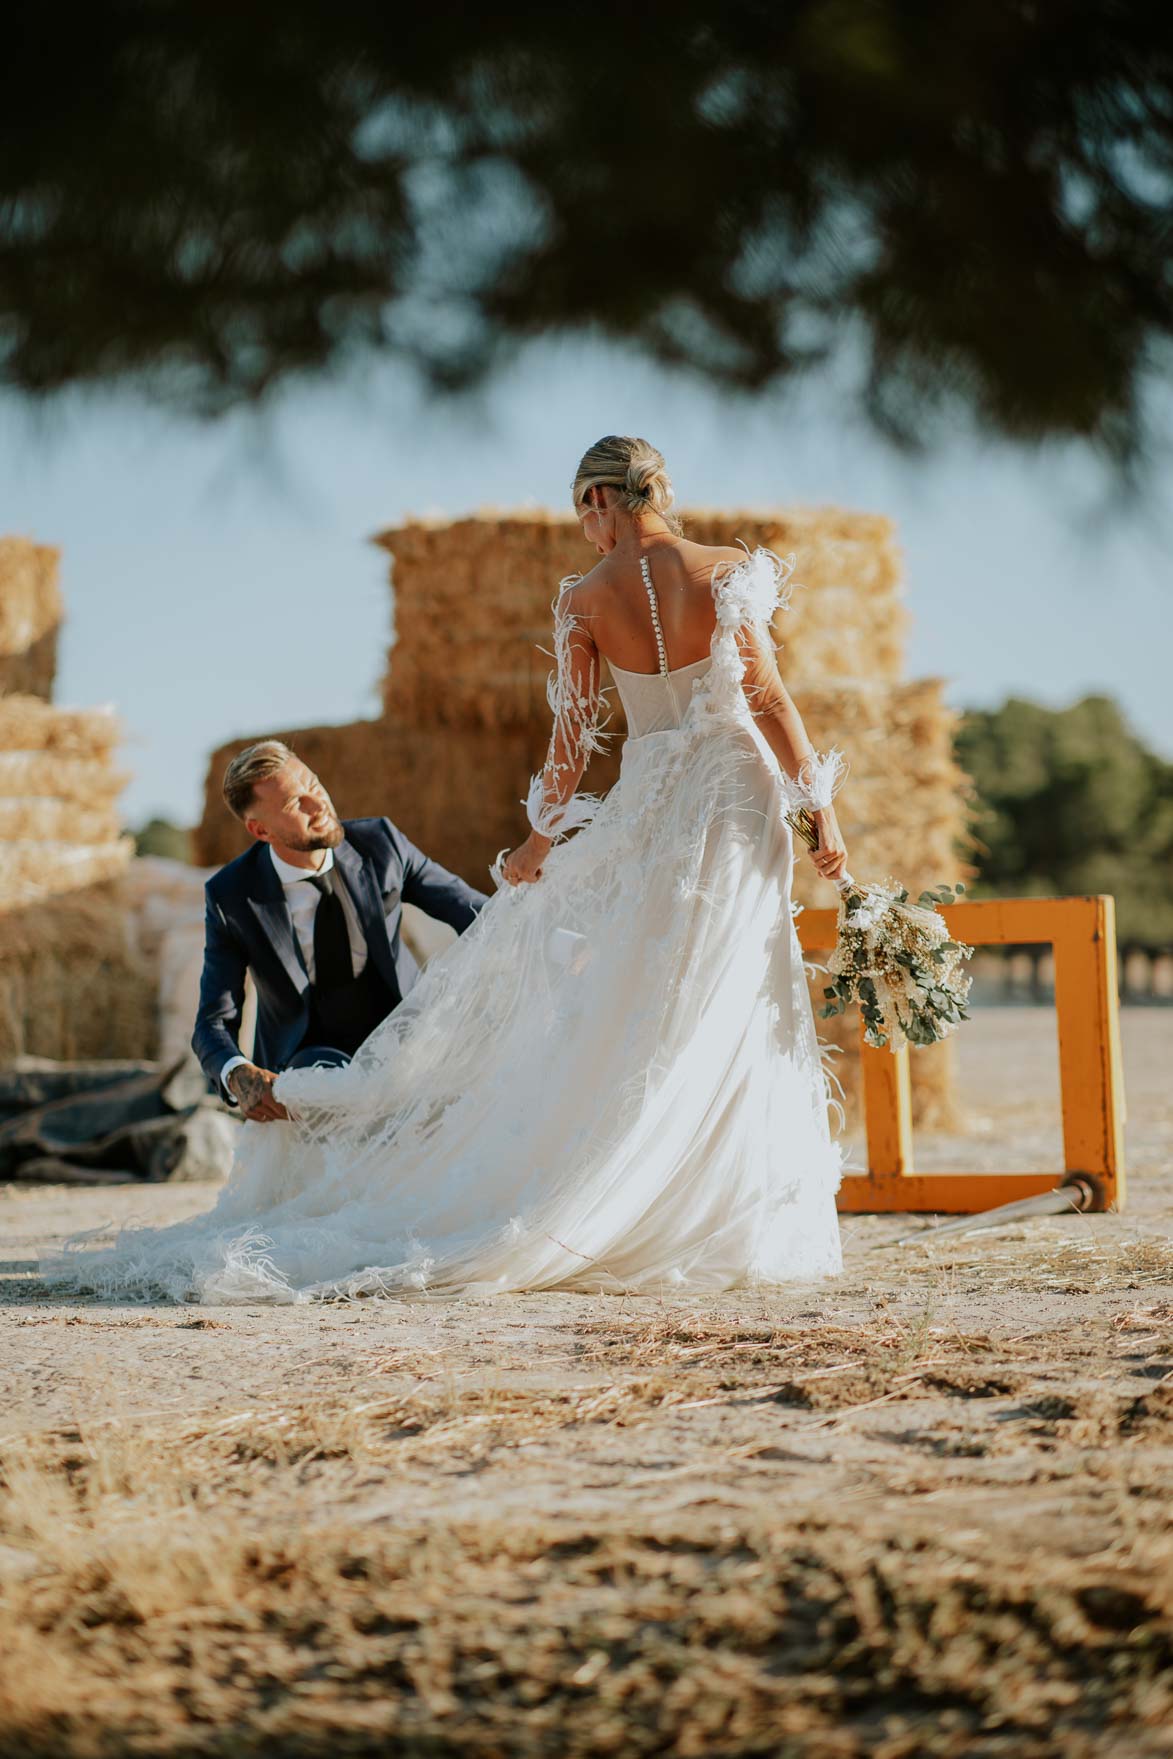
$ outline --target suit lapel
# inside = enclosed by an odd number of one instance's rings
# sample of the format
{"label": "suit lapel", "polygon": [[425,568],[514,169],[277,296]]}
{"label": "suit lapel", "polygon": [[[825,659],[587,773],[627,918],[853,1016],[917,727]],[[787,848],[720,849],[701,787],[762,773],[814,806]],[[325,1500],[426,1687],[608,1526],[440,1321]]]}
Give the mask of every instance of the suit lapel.
{"label": "suit lapel", "polygon": [[397,992],[399,987],[381,895],[372,864],[363,858],[349,841],[344,840],[334,850],[335,860],[358,913],[369,956],[387,983]]}
{"label": "suit lapel", "polygon": [[259,857],[255,888],[247,901],[299,995],[309,988],[309,979],[296,948],[292,923],[283,888],[269,857],[267,847],[263,845],[263,854]]}

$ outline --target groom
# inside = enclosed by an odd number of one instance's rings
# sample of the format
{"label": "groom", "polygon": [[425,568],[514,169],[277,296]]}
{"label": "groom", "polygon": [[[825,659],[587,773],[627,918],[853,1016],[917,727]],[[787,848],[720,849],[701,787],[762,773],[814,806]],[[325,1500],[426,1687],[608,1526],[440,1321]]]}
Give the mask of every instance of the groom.
{"label": "groom", "polygon": [[[317,776],[280,741],[264,740],[239,753],[228,765],[223,782],[224,800],[255,840],[251,848],[218,872],[206,885],[206,943],[193,1047],[210,1082],[255,1122],[287,1116],[271,1092],[277,1071],[318,1063],[342,1065],[410,990],[419,968],[401,938],[401,905],[409,902],[462,933],[488,900],[424,855],[387,817],[341,821]],[[253,1062],[241,1055],[238,1040],[247,972],[252,972],[258,1003]]]}

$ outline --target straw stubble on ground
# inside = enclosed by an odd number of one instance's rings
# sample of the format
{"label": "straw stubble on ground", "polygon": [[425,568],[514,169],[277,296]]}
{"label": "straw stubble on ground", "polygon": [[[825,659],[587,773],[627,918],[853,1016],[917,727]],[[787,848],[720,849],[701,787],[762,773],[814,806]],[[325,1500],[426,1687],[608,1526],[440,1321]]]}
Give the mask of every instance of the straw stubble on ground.
{"label": "straw stubble on ground", "polygon": [[[26,1265],[36,1244],[110,1216],[179,1217],[208,1201],[200,1188],[8,1192],[0,1556],[0,1749],[11,1754],[790,1754],[819,1759],[871,1756],[1164,1754],[1173,1703],[1173,1538],[1167,1495],[1173,1460],[1173,1118],[1161,1088],[1173,1041],[1173,1016],[1151,1012],[1127,1020],[1134,1196],[1127,1215],[1040,1221],[991,1234],[884,1247],[909,1226],[883,1217],[848,1221],[846,1275],[823,1286],[688,1301],[526,1295],[499,1300],[235,1310],[61,1304],[39,1293]],[[1007,1055],[1035,1055],[1045,1015],[979,1016],[963,1066],[973,1117],[997,1120]]]}

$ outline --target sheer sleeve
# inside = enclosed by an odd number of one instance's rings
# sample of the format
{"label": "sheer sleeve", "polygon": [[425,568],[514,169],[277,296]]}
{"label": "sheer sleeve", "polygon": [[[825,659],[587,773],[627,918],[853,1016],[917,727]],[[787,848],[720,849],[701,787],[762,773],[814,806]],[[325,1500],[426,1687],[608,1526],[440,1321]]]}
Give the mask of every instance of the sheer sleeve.
{"label": "sheer sleeve", "polygon": [[532,778],[526,805],[530,825],[541,834],[555,840],[591,821],[601,804],[598,796],[575,793],[590,756],[604,747],[599,653],[585,621],[573,609],[573,589],[579,577],[570,577],[561,583],[560,595],[554,606],[554,667],[548,678],[547,695],[554,719],[545,766]]}
{"label": "sheer sleeve", "polygon": [[719,685],[731,696],[742,696],[755,715],[772,702],[781,686],[776,657],[777,651],[771,628],[776,611],[788,609],[793,589],[794,555],[783,558],[760,546],[740,561],[719,564],[711,577],[717,623],[713,646],[714,669]]}
{"label": "sheer sleeve", "polygon": [[740,693],[751,715],[760,723],[779,764],[787,813],[828,809],[847,772],[846,760],[837,747],[822,755],[812,748],[800,715],[779,674],[772,625],[775,612],[789,608],[793,587],[794,555],[783,558],[761,546],[740,562],[722,564],[714,571],[713,586],[719,632],[714,642],[714,660],[731,692]]}
{"label": "sheer sleeve", "polygon": [[712,589],[716,605],[718,623],[723,634],[745,627],[756,627],[768,633],[775,611],[788,609],[794,589],[793,574],[796,559],[794,554],[782,557],[760,545],[741,561],[719,563],[712,575]]}

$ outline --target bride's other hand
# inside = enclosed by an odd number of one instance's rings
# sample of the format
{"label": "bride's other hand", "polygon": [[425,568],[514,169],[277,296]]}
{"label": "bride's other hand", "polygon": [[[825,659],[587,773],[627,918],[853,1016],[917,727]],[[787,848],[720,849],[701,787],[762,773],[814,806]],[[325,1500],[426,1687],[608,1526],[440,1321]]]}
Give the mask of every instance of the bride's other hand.
{"label": "bride's other hand", "polygon": [[532,831],[525,843],[508,855],[502,864],[502,876],[512,886],[535,883],[541,878],[544,864],[552,844],[551,840]]}
{"label": "bride's other hand", "polygon": [[811,858],[821,877],[833,882],[839,880],[847,869],[847,850],[832,807],[811,812],[811,817],[820,835],[818,846],[811,851]]}

